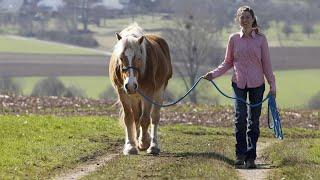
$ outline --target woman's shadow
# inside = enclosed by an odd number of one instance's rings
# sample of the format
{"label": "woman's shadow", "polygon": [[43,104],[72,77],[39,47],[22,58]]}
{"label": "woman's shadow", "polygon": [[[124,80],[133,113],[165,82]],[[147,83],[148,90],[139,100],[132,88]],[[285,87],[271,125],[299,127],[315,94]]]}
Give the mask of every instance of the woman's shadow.
{"label": "woman's shadow", "polygon": [[174,157],[178,158],[185,157],[197,157],[201,158],[214,159],[225,162],[226,163],[230,165],[234,165],[235,163],[236,162],[232,159],[222,154],[214,152],[181,152],[177,153],[167,152],[162,152],[161,154],[160,152],[160,157]]}
{"label": "woman's shadow", "polygon": [[[216,159],[214,160],[222,161],[232,166],[235,166],[235,160],[228,157],[222,154],[215,152],[182,152],[176,153],[166,152],[162,152],[161,154],[160,152],[160,157],[174,157],[178,158],[185,157],[195,157],[211,159]],[[255,165],[257,166],[256,169],[271,169],[271,165],[267,163],[261,163],[259,162]],[[245,169],[245,168],[244,164],[243,166],[236,166],[236,168],[241,169]]]}

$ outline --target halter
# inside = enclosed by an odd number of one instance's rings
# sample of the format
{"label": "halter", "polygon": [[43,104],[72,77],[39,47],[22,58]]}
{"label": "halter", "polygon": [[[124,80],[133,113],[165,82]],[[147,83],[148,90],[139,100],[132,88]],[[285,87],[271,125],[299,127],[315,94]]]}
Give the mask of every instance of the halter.
{"label": "halter", "polygon": [[126,72],[127,71],[130,69],[132,69],[136,71],[139,71],[139,69],[133,66],[130,66],[122,68],[122,71]]}

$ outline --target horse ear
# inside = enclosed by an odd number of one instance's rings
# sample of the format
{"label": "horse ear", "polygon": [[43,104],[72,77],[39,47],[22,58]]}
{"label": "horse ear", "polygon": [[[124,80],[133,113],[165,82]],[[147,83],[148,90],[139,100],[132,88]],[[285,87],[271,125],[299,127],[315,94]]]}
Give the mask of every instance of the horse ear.
{"label": "horse ear", "polygon": [[139,44],[142,44],[143,40],[144,40],[144,36],[141,36],[138,40]]}
{"label": "horse ear", "polygon": [[119,33],[116,33],[117,39],[119,40],[123,39],[122,38]]}

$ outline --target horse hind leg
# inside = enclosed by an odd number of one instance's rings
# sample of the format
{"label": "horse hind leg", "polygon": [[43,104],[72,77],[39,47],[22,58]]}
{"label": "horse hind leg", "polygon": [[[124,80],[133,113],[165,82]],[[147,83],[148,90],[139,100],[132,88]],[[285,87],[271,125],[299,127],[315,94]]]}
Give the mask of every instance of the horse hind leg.
{"label": "horse hind leg", "polygon": [[[160,150],[158,140],[158,135],[157,131],[159,123],[160,117],[160,108],[162,107],[157,106],[153,106],[151,114],[151,139],[150,146],[147,151],[148,154],[158,155],[160,152]],[[155,96],[155,100],[160,103],[164,102],[163,101],[163,90],[160,90]]]}

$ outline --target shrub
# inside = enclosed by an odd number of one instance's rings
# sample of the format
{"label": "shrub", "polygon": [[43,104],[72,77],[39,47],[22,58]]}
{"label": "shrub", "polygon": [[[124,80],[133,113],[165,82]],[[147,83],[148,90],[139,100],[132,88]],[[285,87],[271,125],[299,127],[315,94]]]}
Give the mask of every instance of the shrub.
{"label": "shrub", "polygon": [[175,99],[175,98],[172,92],[170,91],[168,90],[170,89],[166,89],[164,95],[164,101],[166,102],[170,102],[170,103],[174,101]]}
{"label": "shrub", "polygon": [[55,77],[48,77],[48,78],[41,80],[36,84],[31,94],[31,96],[50,96],[69,97],[82,97],[82,98],[86,97],[84,90],[75,86],[65,87],[65,86],[62,82],[62,81]]}
{"label": "shrub", "polygon": [[64,85],[60,80],[55,77],[48,77],[48,78],[38,81],[33,90],[31,94],[31,96],[64,96],[66,93],[66,89]]}
{"label": "shrub", "polygon": [[114,89],[112,88],[114,87],[109,86],[111,87],[109,87],[99,95],[99,99],[108,99],[113,100],[117,99],[117,95]]}
{"label": "shrub", "polygon": [[99,45],[97,41],[93,38],[92,34],[69,33],[61,31],[47,31],[37,34],[37,38],[42,39],[53,41],[55,41],[69,44],[76,45],[84,47],[96,47]]}
{"label": "shrub", "polygon": [[21,91],[21,86],[10,77],[6,77],[8,76],[4,77],[1,77],[0,80],[0,93],[6,94],[10,93],[9,94],[13,93],[14,94],[21,94],[22,90]]}
{"label": "shrub", "polygon": [[66,94],[63,96],[68,97],[78,97],[85,98],[86,96],[86,94],[84,90],[78,87],[74,86],[69,86],[71,87],[66,88]]}
{"label": "shrub", "polygon": [[314,109],[320,109],[320,91],[317,93],[310,99],[308,105],[309,103],[309,108]]}

